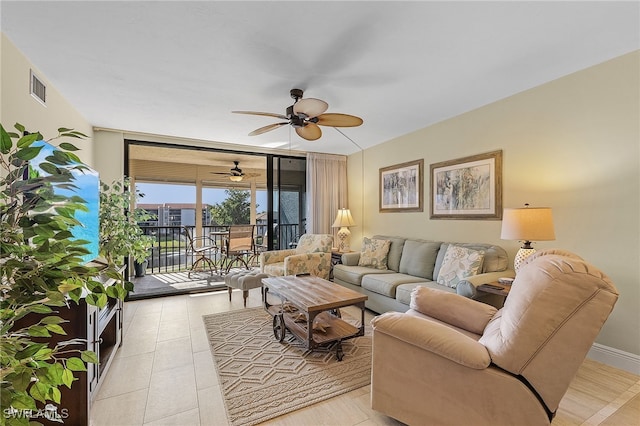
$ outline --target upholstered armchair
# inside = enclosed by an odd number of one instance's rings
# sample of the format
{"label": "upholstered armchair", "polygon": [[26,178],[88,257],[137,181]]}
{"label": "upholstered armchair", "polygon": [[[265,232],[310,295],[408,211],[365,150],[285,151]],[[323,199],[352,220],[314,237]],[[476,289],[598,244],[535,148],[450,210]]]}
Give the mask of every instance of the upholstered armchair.
{"label": "upholstered armchair", "polygon": [[603,273],[574,254],[557,250],[539,251],[528,258],[516,277],[503,308],[498,310],[491,306],[457,295],[423,287],[416,288],[412,295],[410,310],[406,313],[387,313],[373,319],[373,341],[371,399],[372,408],[407,424],[460,425],[549,425],[570,383],[619,297],[616,288]]}
{"label": "upholstered armchair", "polygon": [[333,242],[333,236],[329,234],[304,234],[299,239],[296,248],[290,249],[267,251],[260,254],[260,266],[261,272],[273,276],[309,274],[323,278],[328,280],[331,267],[331,250]]}

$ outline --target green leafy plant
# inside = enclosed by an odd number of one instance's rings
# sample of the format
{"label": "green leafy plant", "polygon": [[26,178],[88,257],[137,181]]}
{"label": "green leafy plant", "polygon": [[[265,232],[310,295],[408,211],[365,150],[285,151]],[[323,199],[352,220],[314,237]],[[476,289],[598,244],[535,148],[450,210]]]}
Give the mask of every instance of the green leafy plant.
{"label": "green leafy plant", "polygon": [[235,189],[234,188],[225,190],[227,197],[225,200],[210,207],[212,220],[212,224],[219,225],[246,224],[250,224],[250,191]]}
{"label": "green leafy plant", "polygon": [[[6,131],[4,126],[0,125],[0,300],[0,406],[4,409],[0,416],[0,425],[24,425],[33,424],[27,416],[15,414],[23,410],[37,410],[36,402],[60,404],[62,385],[71,388],[76,372],[86,370],[86,362],[97,363],[96,353],[85,350],[86,342],[71,339],[55,344],[50,341],[53,335],[66,335],[65,322],[57,313],[61,307],[72,307],[83,298],[89,304],[103,308],[110,297],[124,299],[128,289],[122,276],[115,268],[100,269],[84,264],[82,256],[89,252],[85,247],[86,241],[73,238],[71,228],[79,224],[74,213],[88,209],[85,200],[78,196],[66,197],[55,194],[55,188],[75,189],[72,170],[86,170],[74,152],[79,149],[69,142],[61,142],[51,154],[37,164],[33,163],[43,147],[34,142],[44,139],[39,133],[25,135],[25,127],[16,123],[15,128],[19,133]],[[72,129],[60,128],[57,138],[85,138],[83,134]],[[116,284],[105,288],[97,278],[100,274],[116,280]],[[36,164],[42,172],[35,172]]]}
{"label": "green leafy plant", "polygon": [[[121,264],[126,256],[131,256],[139,263],[144,263],[155,240],[150,236],[145,235],[138,223],[154,219],[156,216],[142,209],[130,210],[132,198],[131,181],[126,178],[121,181],[115,181],[109,185],[101,182],[100,205],[100,253],[107,259],[110,264]],[[142,196],[136,192],[136,197]]]}

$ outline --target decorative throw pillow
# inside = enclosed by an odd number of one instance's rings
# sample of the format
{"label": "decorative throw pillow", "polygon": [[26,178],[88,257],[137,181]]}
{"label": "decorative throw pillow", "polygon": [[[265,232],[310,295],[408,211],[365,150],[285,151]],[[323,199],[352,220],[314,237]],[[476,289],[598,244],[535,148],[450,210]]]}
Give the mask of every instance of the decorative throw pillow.
{"label": "decorative throw pillow", "polygon": [[451,244],[447,249],[437,279],[437,283],[456,289],[458,283],[466,278],[477,274],[481,268],[484,258],[484,251],[474,250]]}
{"label": "decorative throw pillow", "polygon": [[365,266],[383,270],[388,269],[387,264],[388,254],[391,242],[390,240],[371,239],[364,237],[360,256],[358,266]]}

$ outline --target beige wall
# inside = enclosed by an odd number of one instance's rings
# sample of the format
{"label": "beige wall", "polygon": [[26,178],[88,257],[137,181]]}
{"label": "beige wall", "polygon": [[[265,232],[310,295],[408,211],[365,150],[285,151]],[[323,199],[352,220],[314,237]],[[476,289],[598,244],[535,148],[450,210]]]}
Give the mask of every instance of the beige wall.
{"label": "beige wall", "polygon": [[95,165],[100,174],[101,180],[106,183],[109,184],[124,177],[124,137],[122,132],[103,131],[95,130],[94,135]]}
{"label": "beige wall", "polygon": [[[553,210],[557,240],[534,244],[538,248],[558,247],[574,251],[603,270],[610,276],[620,291],[620,299],[597,341],[604,345],[635,354],[640,354],[640,133],[639,51],[632,53],[584,70],[374,147],[349,157],[349,205],[359,226],[352,229],[353,237],[352,247],[359,247],[362,237],[379,233],[451,241],[496,243],[506,248],[512,259],[519,246],[518,242],[500,240],[501,221],[459,220],[430,220],[429,215],[429,164],[496,150],[503,149],[503,207],[521,207],[525,202],[535,206],[551,206]],[[378,168],[421,158],[425,159],[425,208],[423,213],[378,213]]]}
{"label": "beige wall", "polygon": [[[25,126],[27,130],[33,132],[40,131],[46,140],[57,137],[57,129],[61,127],[72,128],[85,134],[90,138],[82,140],[67,138],[66,142],[71,142],[81,150],[76,153],[89,166],[94,166],[93,159],[92,126],[58,92],[44,74],[39,71],[13,44],[3,33],[0,40],[0,91],[1,95],[0,108],[0,121],[7,131],[16,131],[13,126],[17,122]],[[47,101],[45,106],[30,95],[30,68],[47,85]],[[51,143],[57,144],[62,140],[56,140]]]}

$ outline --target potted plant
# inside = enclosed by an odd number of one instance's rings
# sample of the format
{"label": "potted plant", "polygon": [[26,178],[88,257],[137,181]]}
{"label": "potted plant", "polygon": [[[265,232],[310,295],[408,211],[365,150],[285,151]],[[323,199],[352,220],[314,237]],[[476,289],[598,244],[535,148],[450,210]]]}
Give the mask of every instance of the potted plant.
{"label": "potted plant", "polygon": [[[81,172],[85,167],[74,153],[77,149],[72,143],[62,142],[44,160],[37,157],[44,145],[40,133],[26,134],[24,126],[16,123],[15,128],[18,132],[9,132],[0,124],[0,291],[0,404],[3,408],[0,425],[29,425],[30,417],[24,413],[39,413],[43,406],[50,407],[61,402],[61,387],[72,387],[77,372],[86,370],[86,362],[98,362],[95,353],[85,350],[87,344],[70,338],[58,343],[52,343],[54,335],[65,336],[69,325],[57,314],[64,307],[71,308],[82,299],[88,304],[103,307],[110,297],[124,298],[129,289],[121,274],[109,267],[100,270],[85,263],[83,256],[88,254],[85,240],[73,238],[72,228],[78,224],[75,213],[88,210],[86,201],[78,196],[62,196],[57,191],[61,188],[74,190],[74,172]],[[85,138],[83,134],[72,129],[60,128],[57,138]],[[100,273],[116,280],[116,284],[106,288],[96,278]]]}
{"label": "potted plant", "polygon": [[[130,209],[133,194],[130,179],[126,178],[121,181],[114,181],[109,185],[101,181],[100,204],[100,247],[101,253],[111,265],[122,265],[126,256],[131,256],[137,265],[136,276],[143,276],[150,248],[153,246],[154,238],[144,234],[138,223],[154,219],[156,216],[142,209]],[[143,196],[135,191],[136,198]]]}

